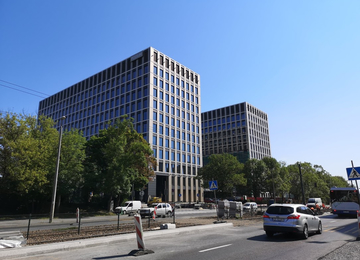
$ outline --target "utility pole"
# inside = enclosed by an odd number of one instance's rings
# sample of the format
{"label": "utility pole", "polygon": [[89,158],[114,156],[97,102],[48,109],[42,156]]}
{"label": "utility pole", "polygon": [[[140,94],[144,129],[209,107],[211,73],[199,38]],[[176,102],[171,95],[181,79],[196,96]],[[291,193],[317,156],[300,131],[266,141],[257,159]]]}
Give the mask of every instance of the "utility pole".
{"label": "utility pole", "polygon": [[302,177],[301,169],[301,165],[299,162],[298,164],[300,176],[300,180],[301,184],[302,194],[303,203],[305,206],[305,196],[303,184]]}
{"label": "utility pole", "polygon": [[59,138],[58,153],[57,158],[56,171],[54,179],[53,189],[52,196],[51,206],[49,222],[51,224],[54,217],[55,206],[56,194],[58,178],[59,165],[60,161],[61,148],[62,134],[63,130],[62,121],[63,120],[67,117],[63,116],[60,120],[60,133]]}

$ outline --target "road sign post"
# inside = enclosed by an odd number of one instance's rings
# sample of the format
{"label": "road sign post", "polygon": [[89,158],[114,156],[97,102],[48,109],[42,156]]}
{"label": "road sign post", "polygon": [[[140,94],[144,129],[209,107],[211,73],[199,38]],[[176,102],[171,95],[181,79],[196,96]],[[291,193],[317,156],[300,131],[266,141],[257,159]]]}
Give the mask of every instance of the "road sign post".
{"label": "road sign post", "polygon": [[[360,169],[360,167],[354,167],[353,161],[351,160],[352,167],[350,168],[346,168],[347,173],[348,177],[348,180],[355,180],[356,186],[357,191],[359,192],[359,190],[357,180],[360,179],[360,173],[359,175]],[[358,194],[358,202],[360,206],[360,198]]]}
{"label": "road sign post", "polygon": [[209,189],[214,191],[214,198],[216,203],[216,207],[217,221],[219,221],[218,210],[218,202],[216,198],[216,190],[218,189],[218,185],[216,180],[211,180],[213,181],[209,181]]}

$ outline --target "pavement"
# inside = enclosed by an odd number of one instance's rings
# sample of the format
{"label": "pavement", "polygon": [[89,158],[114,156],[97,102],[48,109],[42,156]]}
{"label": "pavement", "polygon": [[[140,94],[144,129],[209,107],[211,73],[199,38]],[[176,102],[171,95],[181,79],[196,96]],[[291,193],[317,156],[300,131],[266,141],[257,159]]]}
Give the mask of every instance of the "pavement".
{"label": "pavement", "polygon": [[[0,252],[0,259],[9,259],[32,256],[49,253],[82,248],[86,248],[103,245],[108,245],[120,242],[129,241],[134,241],[134,245],[136,242],[136,233],[131,233],[129,234],[125,234],[103,237],[92,238],[48,244],[29,246],[13,248],[1,249]],[[198,231],[208,229],[230,227],[234,225],[231,223],[220,223],[216,224],[177,228],[165,229],[150,231],[143,232],[144,242],[148,238],[160,236],[171,233],[172,234],[178,234],[185,233],[191,231]]]}

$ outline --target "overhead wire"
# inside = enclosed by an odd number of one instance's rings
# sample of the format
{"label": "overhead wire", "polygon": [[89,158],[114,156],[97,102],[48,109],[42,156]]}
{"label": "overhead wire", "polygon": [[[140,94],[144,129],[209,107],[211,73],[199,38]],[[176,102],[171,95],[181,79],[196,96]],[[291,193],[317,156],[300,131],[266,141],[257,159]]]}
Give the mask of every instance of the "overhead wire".
{"label": "overhead wire", "polygon": [[0,86],[2,86],[11,89],[15,90],[28,94],[42,98],[48,97],[51,96],[45,93],[41,92],[25,87],[19,85],[3,80],[0,79],[1,82],[6,82],[4,83],[10,84],[19,88],[21,88],[37,93],[38,93],[44,96],[42,96],[32,93],[25,91],[9,86],[2,84],[0,84]]}

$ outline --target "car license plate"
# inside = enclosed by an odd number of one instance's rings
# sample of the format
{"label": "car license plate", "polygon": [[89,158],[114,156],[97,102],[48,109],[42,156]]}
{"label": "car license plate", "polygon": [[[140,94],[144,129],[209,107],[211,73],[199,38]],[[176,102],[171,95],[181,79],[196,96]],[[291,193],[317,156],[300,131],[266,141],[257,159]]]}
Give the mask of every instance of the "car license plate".
{"label": "car license plate", "polygon": [[344,211],[344,213],[349,213],[349,211]]}
{"label": "car license plate", "polygon": [[283,222],[283,219],[281,218],[273,218],[274,221],[279,222]]}

